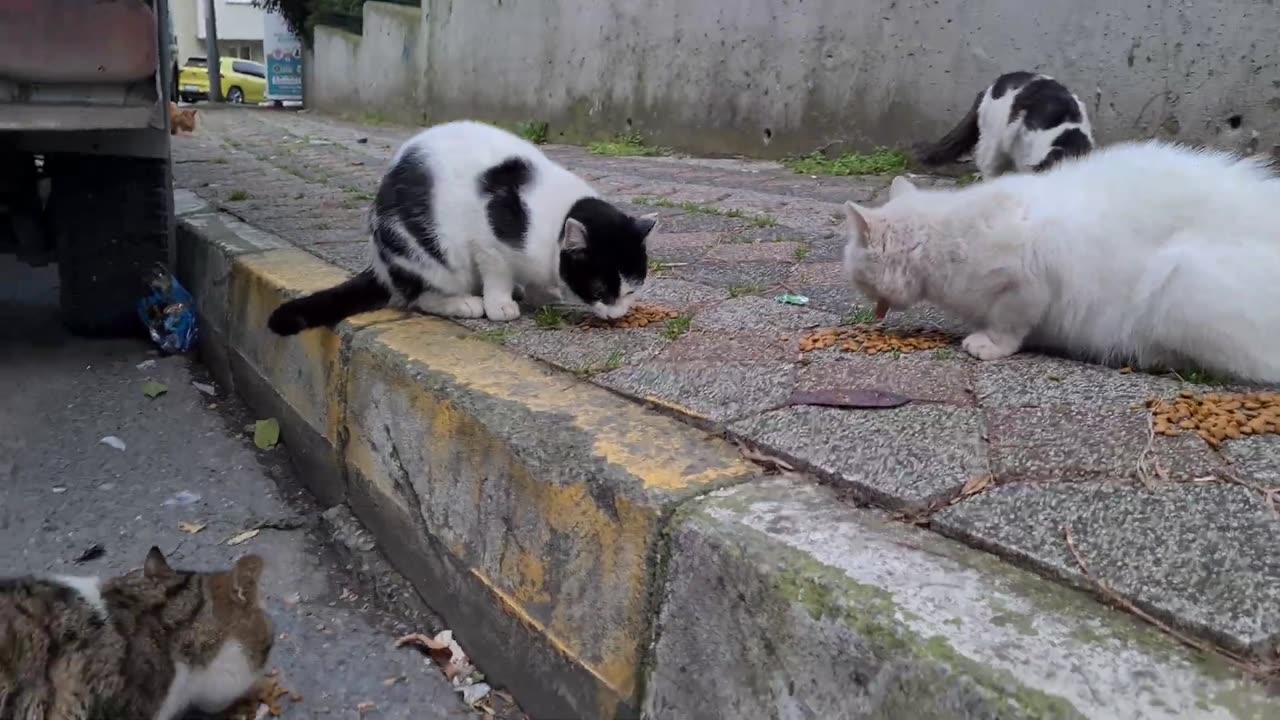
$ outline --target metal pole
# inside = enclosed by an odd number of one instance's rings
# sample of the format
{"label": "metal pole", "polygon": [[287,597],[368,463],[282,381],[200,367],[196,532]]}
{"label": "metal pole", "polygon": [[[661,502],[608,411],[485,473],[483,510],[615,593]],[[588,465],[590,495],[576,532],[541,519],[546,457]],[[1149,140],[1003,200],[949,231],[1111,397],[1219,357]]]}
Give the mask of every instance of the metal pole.
{"label": "metal pole", "polygon": [[206,9],[206,58],[208,67],[209,83],[209,101],[215,103],[223,102],[220,71],[220,57],[216,21],[215,0],[204,0]]}

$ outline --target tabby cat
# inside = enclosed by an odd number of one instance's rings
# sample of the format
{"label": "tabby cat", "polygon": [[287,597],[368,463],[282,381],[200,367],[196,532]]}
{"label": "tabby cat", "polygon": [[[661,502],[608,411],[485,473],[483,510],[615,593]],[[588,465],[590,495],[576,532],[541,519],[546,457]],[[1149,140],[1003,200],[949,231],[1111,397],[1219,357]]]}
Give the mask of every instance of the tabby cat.
{"label": "tabby cat", "polygon": [[0,579],[0,720],[171,720],[190,707],[217,714],[255,689],[272,647],[273,627],[261,606],[258,585],[264,562],[254,554],[242,558],[227,572],[196,572],[171,569],[160,550],[151,548],[142,570],[111,579],[59,576]]}

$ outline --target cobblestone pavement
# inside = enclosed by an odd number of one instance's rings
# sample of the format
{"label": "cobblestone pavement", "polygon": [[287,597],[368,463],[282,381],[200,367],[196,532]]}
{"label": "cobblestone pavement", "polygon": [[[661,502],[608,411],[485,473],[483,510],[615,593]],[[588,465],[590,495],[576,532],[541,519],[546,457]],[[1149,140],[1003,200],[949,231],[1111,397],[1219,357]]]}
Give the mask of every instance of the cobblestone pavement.
{"label": "cobblestone pavement", "polygon": [[[1280,485],[1280,436],[1272,434],[1229,440],[1217,451],[1195,435],[1153,436],[1144,400],[1224,389],[1031,354],[985,364],[969,358],[954,344],[964,330],[927,307],[892,317],[890,329],[941,331],[953,344],[920,352],[849,352],[839,346],[802,352],[801,340],[816,329],[857,323],[870,309],[839,281],[841,201],[880,202],[891,178],[819,179],[795,175],[775,163],[677,158],[595,157],[582,148],[549,146],[547,151],[629,211],[659,210],[663,219],[651,245],[653,271],[645,300],[680,312],[676,319],[636,329],[591,329],[574,318],[532,312],[509,324],[466,321],[485,338],[759,447],[846,490],[849,500],[901,511],[918,522],[1077,586],[1093,587],[1063,540],[1067,526],[1095,578],[1178,630],[1245,655],[1271,656],[1280,640],[1280,518],[1264,491]],[[199,131],[175,140],[176,181],[225,210],[351,271],[364,266],[366,244],[361,221],[386,161],[413,129],[353,124],[309,114],[228,109],[202,112]],[[793,391],[853,388],[890,391],[919,400],[894,410],[857,410],[785,405]],[[810,297],[807,308],[782,304],[774,298],[786,290]]]}

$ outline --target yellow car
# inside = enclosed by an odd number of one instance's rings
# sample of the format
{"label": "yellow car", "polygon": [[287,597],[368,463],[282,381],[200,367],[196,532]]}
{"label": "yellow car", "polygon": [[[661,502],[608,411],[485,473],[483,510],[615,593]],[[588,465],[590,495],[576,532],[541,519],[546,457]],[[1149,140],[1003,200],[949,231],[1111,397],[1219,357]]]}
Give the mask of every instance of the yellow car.
{"label": "yellow car", "polygon": [[[234,58],[221,58],[220,63],[220,73],[223,99],[231,103],[261,104],[266,98],[266,67],[261,63]],[[209,99],[209,77],[206,57],[190,57],[180,72],[178,83],[178,98],[185,102],[193,102],[199,99]]]}

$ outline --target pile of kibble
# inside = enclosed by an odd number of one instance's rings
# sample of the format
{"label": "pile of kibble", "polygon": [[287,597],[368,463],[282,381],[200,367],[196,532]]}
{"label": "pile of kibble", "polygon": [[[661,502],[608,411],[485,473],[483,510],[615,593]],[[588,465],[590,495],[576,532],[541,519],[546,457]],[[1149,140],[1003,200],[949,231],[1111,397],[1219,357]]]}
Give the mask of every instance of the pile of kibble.
{"label": "pile of kibble", "polygon": [[851,326],[816,330],[802,336],[799,349],[803,352],[826,349],[839,345],[840,349],[847,352],[860,352],[870,355],[882,353],[910,353],[946,347],[952,344],[951,338],[941,333],[929,331],[912,332],[908,331],[890,330],[872,326]]}
{"label": "pile of kibble", "polygon": [[585,324],[591,327],[601,327],[631,329],[641,328],[677,317],[678,313],[674,310],[657,305],[637,304],[625,316],[612,320],[605,320],[598,318],[591,318]]}
{"label": "pile of kibble", "polygon": [[1176,436],[1186,432],[1194,432],[1216,449],[1226,440],[1268,433],[1277,433],[1280,426],[1280,392],[1237,393],[1212,393],[1198,394],[1182,390],[1176,398],[1148,400],[1146,406],[1151,410],[1154,433],[1166,436]]}

